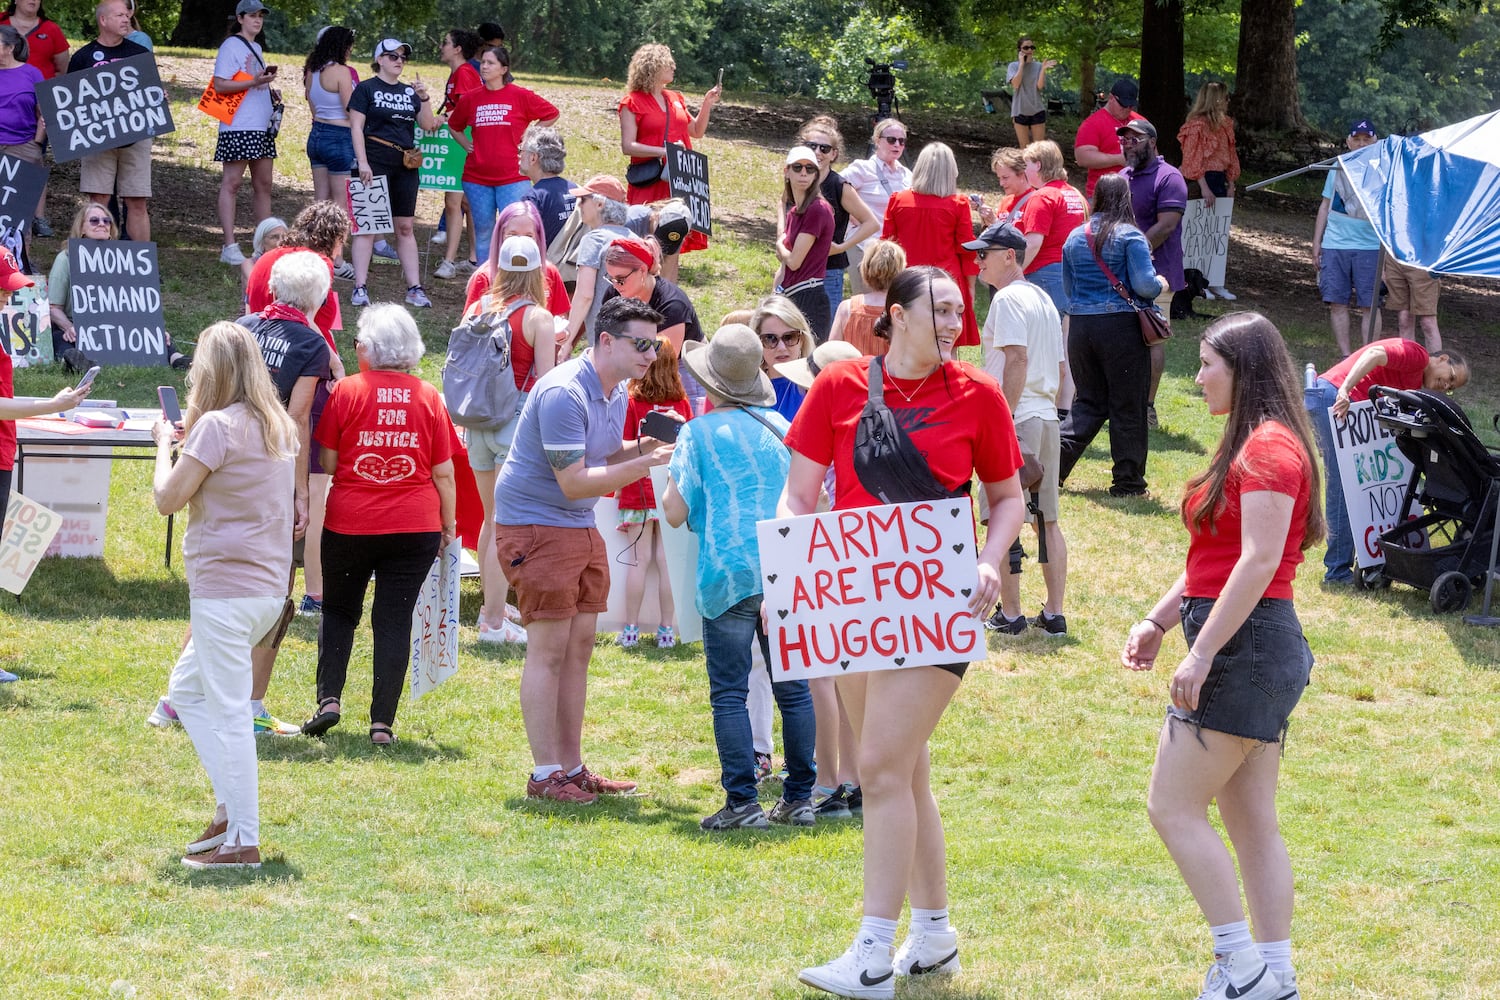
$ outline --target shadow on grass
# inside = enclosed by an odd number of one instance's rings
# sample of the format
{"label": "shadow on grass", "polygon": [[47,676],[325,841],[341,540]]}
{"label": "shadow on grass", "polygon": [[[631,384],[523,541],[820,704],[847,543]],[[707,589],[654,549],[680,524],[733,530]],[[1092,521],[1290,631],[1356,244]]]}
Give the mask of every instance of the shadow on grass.
{"label": "shadow on grass", "polygon": [[32,618],[62,621],[106,617],[133,618],[184,617],[189,604],[188,584],[181,576],[141,578],[116,576],[103,559],[48,557],[40,562],[26,590],[16,601],[18,613]]}
{"label": "shadow on grass", "polygon": [[192,869],[183,866],[179,856],[163,861],[157,867],[157,879],[191,888],[227,888],[266,883],[289,883],[303,880],[305,874],[300,867],[289,862],[277,851],[263,857],[262,867],[258,869],[245,869],[215,870]]}
{"label": "shadow on grass", "polygon": [[1199,441],[1189,435],[1176,433],[1159,428],[1150,431],[1150,451],[1174,451],[1188,454],[1201,455],[1207,454],[1206,450]]}
{"label": "shadow on grass", "polygon": [[1129,513],[1160,514],[1175,513],[1175,508],[1169,508],[1154,496],[1146,497],[1137,496],[1131,497],[1117,497],[1110,494],[1107,489],[1095,489],[1077,490],[1078,495],[1104,507],[1119,509]]}
{"label": "shadow on grass", "polygon": [[401,732],[399,722],[396,728],[397,742],[390,745],[376,745],[371,743],[365,726],[347,723],[317,738],[301,736],[266,738],[257,741],[258,759],[296,763],[325,761],[337,758],[345,760],[378,760],[410,765],[439,761],[468,759],[467,751],[459,745],[439,742],[429,732],[417,735]]}
{"label": "shadow on grass", "polygon": [[697,808],[676,800],[651,794],[602,796],[593,805],[573,804],[515,796],[503,801],[505,808],[512,813],[588,825],[604,822],[621,822],[670,828],[680,835],[704,842],[742,849],[754,849],[770,841],[780,841],[792,836],[803,837],[833,836],[852,825],[850,821],[830,821],[807,827],[773,825],[768,828],[706,832],[698,825],[702,817]]}

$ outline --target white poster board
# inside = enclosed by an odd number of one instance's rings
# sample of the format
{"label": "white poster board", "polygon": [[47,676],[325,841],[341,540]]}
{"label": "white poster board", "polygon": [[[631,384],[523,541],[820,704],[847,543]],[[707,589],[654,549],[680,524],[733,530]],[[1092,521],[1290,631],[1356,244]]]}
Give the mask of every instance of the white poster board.
{"label": "white poster board", "polygon": [[[702,638],[702,619],[696,607],[697,573],[699,546],[697,537],[688,528],[686,523],[678,527],[670,527],[663,516],[659,522],[677,621],[676,631],[680,642],[700,642]],[[658,499],[665,495],[669,478],[668,467],[664,465],[651,468],[650,473],[655,494]]]}
{"label": "white poster board", "polygon": [[986,653],[982,625],[967,607],[977,581],[976,540],[970,500],[966,497],[840,511],[757,522],[774,681],[789,681],[859,672],[984,659]]}
{"label": "white poster board", "polygon": [[1395,433],[1374,419],[1374,403],[1366,400],[1352,403],[1345,419],[1332,418],[1333,443],[1352,535],[1357,566],[1363,568],[1384,564],[1384,557],[1378,546],[1379,535],[1396,525],[1406,487],[1413,469],[1397,445]]}
{"label": "white poster board", "polygon": [[38,563],[62,525],[62,519],[60,515],[16,492],[11,492],[0,530],[0,588],[15,594],[21,593]]}
{"label": "white poster board", "polygon": [[1184,260],[1184,268],[1198,269],[1211,287],[1222,287],[1225,282],[1229,236],[1234,198],[1216,198],[1213,207],[1207,207],[1201,198],[1189,199],[1181,223]]}
{"label": "white poster board", "polygon": [[377,235],[394,233],[394,220],[387,177],[375,175],[367,187],[356,174],[350,177],[348,183],[347,209],[351,224],[351,235]]}
{"label": "white poster board", "polygon": [[46,554],[82,558],[103,558],[112,467],[113,449],[99,446],[75,446],[68,440],[66,449],[73,457],[25,457],[25,484],[27,495],[54,511],[61,517],[60,529],[53,538]]}
{"label": "white poster board", "polygon": [[456,539],[440,552],[423,585],[413,612],[410,669],[411,700],[415,702],[455,674],[458,666],[459,604],[459,585],[463,543]]}

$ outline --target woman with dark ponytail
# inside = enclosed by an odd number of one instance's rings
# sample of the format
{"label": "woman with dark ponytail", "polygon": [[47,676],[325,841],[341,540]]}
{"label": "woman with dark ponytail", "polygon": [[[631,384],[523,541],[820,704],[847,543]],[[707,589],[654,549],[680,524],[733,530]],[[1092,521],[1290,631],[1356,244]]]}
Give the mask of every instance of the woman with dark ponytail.
{"label": "woman with dark ponytail", "polygon": [[[997,381],[969,364],[953,360],[953,347],[964,327],[965,298],[957,282],[939,267],[905,269],[892,283],[874,333],[891,341],[886,356],[834,362],[819,372],[785,440],[792,454],[783,514],[813,514],[828,466],[835,469],[835,510],[967,495],[976,473],[991,509],[990,529],[978,558],[978,581],[968,606],[980,618],[999,594],[1000,564],[1025,515],[1017,473],[1022,463],[1011,417]],[[863,920],[849,950],[830,963],[801,971],[803,983],[846,997],[892,998],[895,976],[958,973],[957,935],[948,922],[944,833],[929,779],[928,742],[969,664],[962,662],[844,675],[835,680],[857,738],[864,813],[865,874]],[[856,432],[875,376],[882,382],[883,408],[898,411],[893,422],[931,485],[868,481],[875,477],[856,454]],[[898,918],[908,898],[913,912],[906,941],[892,957]]]}

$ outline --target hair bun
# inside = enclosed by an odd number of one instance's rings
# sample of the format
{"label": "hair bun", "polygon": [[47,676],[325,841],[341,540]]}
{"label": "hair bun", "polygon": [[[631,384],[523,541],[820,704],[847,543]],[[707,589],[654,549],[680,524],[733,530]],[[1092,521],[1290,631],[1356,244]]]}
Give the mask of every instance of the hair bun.
{"label": "hair bun", "polygon": [[883,339],[890,340],[891,322],[889,311],[887,310],[880,315],[874,322],[872,330],[874,335]]}

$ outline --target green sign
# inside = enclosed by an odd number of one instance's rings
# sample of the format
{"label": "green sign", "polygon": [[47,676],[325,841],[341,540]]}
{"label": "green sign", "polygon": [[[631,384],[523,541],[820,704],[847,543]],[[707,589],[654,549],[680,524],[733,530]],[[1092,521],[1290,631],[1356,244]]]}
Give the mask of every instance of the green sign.
{"label": "green sign", "polygon": [[465,151],[452,136],[447,127],[443,126],[434,132],[426,132],[420,128],[416,128],[416,141],[423,155],[423,160],[419,173],[419,184],[420,188],[454,192],[462,191],[461,179],[466,159]]}

